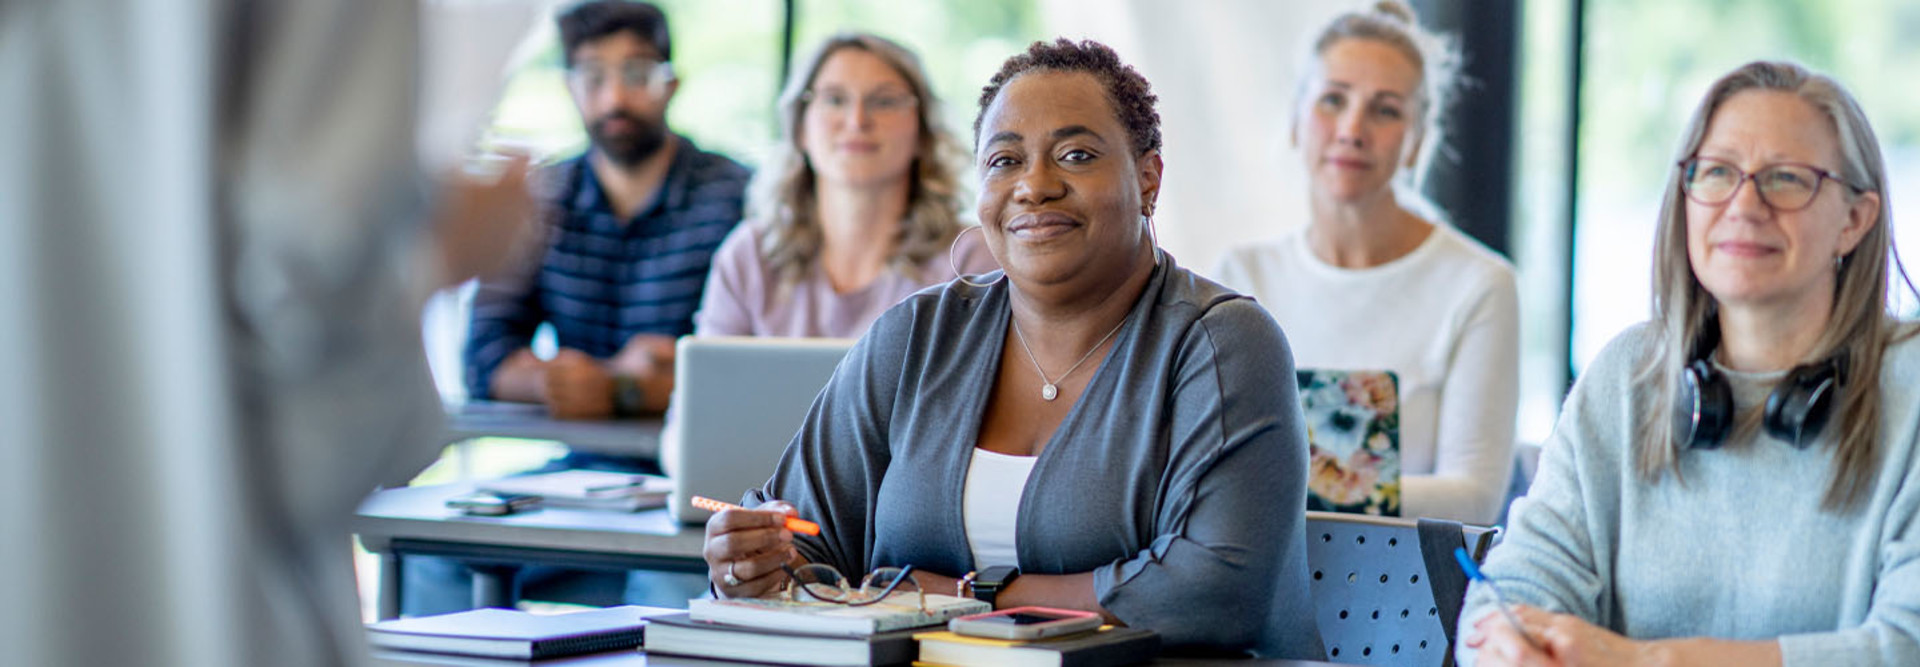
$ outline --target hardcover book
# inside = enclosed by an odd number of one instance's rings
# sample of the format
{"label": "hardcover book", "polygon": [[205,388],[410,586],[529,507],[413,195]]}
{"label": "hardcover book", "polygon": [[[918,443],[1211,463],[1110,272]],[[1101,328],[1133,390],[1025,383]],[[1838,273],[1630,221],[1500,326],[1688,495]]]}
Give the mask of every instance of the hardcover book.
{"label": "hardcover book", "polygon": [[863,667],[877,665],[899,665],[911,663],[917,652],[912,630],[885,632],[867,635],[817,634],[741,626],[694,620],[686,613],[651,618],[645,648],[651,665],[659,655],[781,664],[841,667]]}
{"label": "hardcover book", "polygon": [[637,647],[642,643],[646,612],[658,611],[633,605],[565,614],[538,615],[512,609],[486,608],[439,615],[382,621],[367,626],[369,642],[377,648],[503,658],[538,659]]}
{"label": "hardcover book", "polygon": [[954,617],[991,611],[991,605],[979,600],[936,594],[924,594],[926,611],[922,612],[915,593],[895,593],[886,600],[877,604],[858,606],[816,601],[790,601],[776,598],[716,599],[694,599],[689,601],[689,614],[693,620],[715,622],[747,627],[783,630],[805,633],[843,635],[864,635],[943,624]]}
{"label": "hardcover book", "polygon": [[1158,652],[1160,643],[1158,636],[1149,630],[1106,625],[1092,631],[1041,640],[1010,640],[975,637],[945,631],[916,634],[915,639],[919,641],[919,657],[916,663],[937,667],[1098,667],[1137,664],[1152,660]]}

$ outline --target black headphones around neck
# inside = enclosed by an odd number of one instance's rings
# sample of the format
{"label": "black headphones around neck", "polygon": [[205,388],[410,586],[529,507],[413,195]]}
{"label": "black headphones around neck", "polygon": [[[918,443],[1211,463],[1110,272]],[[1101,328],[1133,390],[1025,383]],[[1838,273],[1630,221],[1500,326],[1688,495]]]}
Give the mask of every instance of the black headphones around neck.
{"label": "black headphones around neck", "polygon": [[[1725,378],[1708,358],[1719,343],[1718,323],[1710,319],[1703,325],[1701,335],[1692,348],[1688,363],[1681,373],[1675,397],[1672,432],[1676,443],[1684,449],[1714,449],[1720,446],[1731,431],[1734,414],[1731,390]],[[1845,381],[1842,355],[1836,353],[1821,361],[1794,367],[1774,388],[1765,403],[1763,424],[1767,433],[1800,449],[1810,446],[1830,418],[1840,385]]]}

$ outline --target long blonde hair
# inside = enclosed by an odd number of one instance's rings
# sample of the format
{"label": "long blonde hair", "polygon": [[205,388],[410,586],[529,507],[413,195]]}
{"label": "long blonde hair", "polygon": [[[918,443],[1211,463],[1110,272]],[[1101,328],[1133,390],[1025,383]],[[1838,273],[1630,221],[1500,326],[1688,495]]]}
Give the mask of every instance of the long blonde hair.
{"label": "long blonde hair", "polygon": [[939,106],[917,56],[893,41],[867,33],[841,33],[822,41],[791,74],[777,104],[783,138],[751,182],[747,209],[748,219],[765,231],[759,249],[780,286],[793,286],[810,271],[822,248],[823,233],[815,211],[817,177],[801,145],[800,127],[808,104],[806,98],[816,76],[830,56],[844,49],[857,49],[873,55],[892,66],[907,81],[918,101],[919,138],[913,163],[907,214],[895,239],[895,250],[888,265],[904,273],[943,253],[961,229],[957,142],[939,120]]}
{"label": "long blonde hair", "polygon": [[[1906,280],[1890,235],[1891,213],[1884,161],[1875,134],[1857,102],[1836,80],[1789,62],[1749,62],[1717,80],[1701,100],[1683,134],[1672,164],[1689,159],[1698,151],[1717,109],[1733,95],[1750,89],[1791,93],[1828,116],[1836,132],[1841,156],[1840,176],[1854,200],[1866,192],[1879,193],[1879,217],[1857,246],[1839,262],[1832,309],[1826,328],[1804,362],[1838,356],[1845,373],[1830,423],[1840,429],[1834,439],[1834,468],[1822,501],[1823,510],[1840,511],[1856,505],[1869,491],[1878,461],[1882,415],[1880,381],[1882,358],[1902,327],[1891,315],[1888,300],[1889,264]],[[1716,326],[1717,304],[1694,274],[1688,256],[1686,202],[1682,189],[1683,169],[1671,168],[1660,210],[1653,259],[1652,300],[1653,352],[1639,372],[1639,382],[1651,389],[1634,450],[1634,469],[1645,481],[1657,481],[1669,470],[1677,475],[1681,444],[1674,442],[1671,416],[1679,377],[1705,327]]]}

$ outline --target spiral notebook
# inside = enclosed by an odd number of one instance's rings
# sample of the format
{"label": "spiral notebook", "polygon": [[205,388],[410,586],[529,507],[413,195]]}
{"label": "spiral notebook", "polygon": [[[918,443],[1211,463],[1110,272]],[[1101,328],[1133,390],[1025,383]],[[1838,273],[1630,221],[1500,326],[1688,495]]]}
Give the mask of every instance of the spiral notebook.
{"label": "spiral notebook", "polygon": [[1303,369],[1297,371],[1299,398],[1307,428],[1310,452],[1308,511],[1330,511],[1389,516],[1400,516],[1400,456],[1398,378],[1390,371]]}

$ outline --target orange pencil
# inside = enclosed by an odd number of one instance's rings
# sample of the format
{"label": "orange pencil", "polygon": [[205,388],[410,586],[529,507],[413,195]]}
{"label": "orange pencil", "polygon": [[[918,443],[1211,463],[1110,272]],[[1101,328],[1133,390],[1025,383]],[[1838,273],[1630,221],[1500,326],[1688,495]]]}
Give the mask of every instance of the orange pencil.
{"label": "orange pencil", "polygon": [[[714,512],[718,512],[731,509],[747,509],[741,506],[697,495],[692,497],[691,503],[694,507]],[[794,517],[786,517],[785,522],[785,528],[790,531],[811,536],[818,536],[820,532],[819,524]]]}

